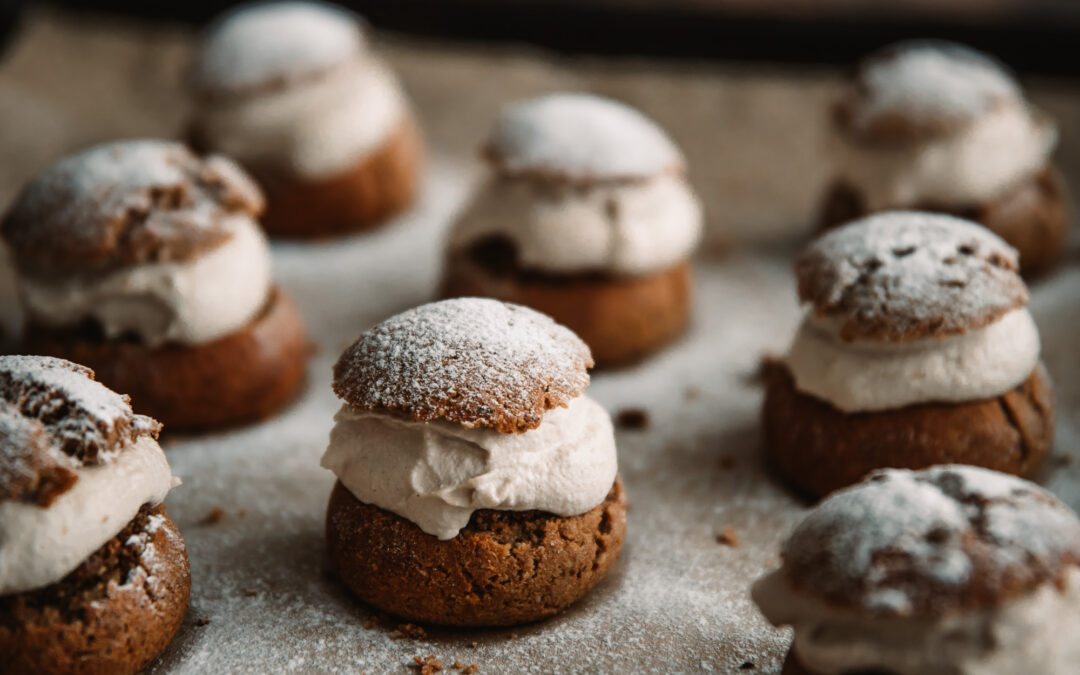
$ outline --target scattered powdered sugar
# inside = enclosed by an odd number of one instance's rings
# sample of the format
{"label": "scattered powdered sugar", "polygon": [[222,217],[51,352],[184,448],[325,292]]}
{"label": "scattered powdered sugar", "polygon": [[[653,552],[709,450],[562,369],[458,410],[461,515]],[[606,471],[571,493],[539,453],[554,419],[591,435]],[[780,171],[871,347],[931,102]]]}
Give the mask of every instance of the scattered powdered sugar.
{"label": "scattered powdered sugar", "polygon": [[194,65],[192,76],[196,87],[209,93],[222,93],[255,88],[317,73],[356,57],[365,49],[365,43],[358,17],[342,8],[319,2],[286,2],[249,3],[233,9],[220,18],[208,31]]}
{"label": "scattered powdered sugar", "polygon": [[152,514],[148,518],[148,522],[144,529],[145,532],[152,535],[158,531],[165,521],[164,516]]}
{"label": "scattered powdered sugar", "polygon": [[587,346],[572,332],[539,312],[517,305],[481,298],[460,298],[426,304],[394,316],[369,330],[344,352],[334,369],[334,390],[347,404],[359,409],[380,409],[404,413],[419,421],[441,418],[470,427],[490,427],[509,433],[538,427],[546,409],[565,405],[587,387],[592,360]]}
{"label": "scattered powdered sugar", "polygon": [[959,44],[933,41],[910,41],[891,46],[868,58],[860,67],[858,83],[858,101],[852,123],[857,130],[872,126],[883,115],[898,115],[934,119],[947,123],[968,121],[977,117],[999,102],[1022,100],[1022,94],[1016,81],[991,57]]}
{"label": "scattered powdered sugar", "polygon": [[51,441],[58,450],[84,464],[99,464],[140,436],[157,434],[162,426],[151,418],[133,413],[127,396],[118,394],[93,379],[93,371],[83,366],[52,357],[22,356],[0,356],[0,398],[20,415],[40,421],[44,426]]}
{"label": "scattered powdered sugar", "polygon": [[1012,583],[1028,588],[1053,577],[1066,564],[1080,562],[1080,520],[1069,508],[1034,483],[981,468],[947,464],[922,471],[888,470],[872,474],[863,484],[838,492],[824,501],[798,526],[784,547],[785,568],[793,582],[800,588],[839,604],[887,614],[934,614],[965,603],[964,598],[977,596],[984,605],[1016,590],[997,586]]}
{"label": "scattered powdered sugar", "polygon": [[1027,303],[1028,292],[1018,273],[1017,252],[997,236],[979,225],[947,215],[900,211],[869,216],[826,234],[808,247],[795,261],[800,299],[813,304],[817,314],[838,319],[842,338],[850,340],[856,338],[903,340],[959,334],[988,324],[1007,312]]}
{"label": "scattered powdered sugar", "polygon": [[66,157],[34,178],[19,196],[3,224],[3,235],[15,253],[16,264],[24,271],[40,273],[51,267],[64,272],[115,265],[185,259],[223,242],[231,235],[222,224],[225,215],[239,212],[258,214],[264,204],[259,188],[233,161],[217,155],[200,158],[178,142],[144,139],[105,143]]}
{"label": "scattered powdered sugar", "polygon": [[635,109],[623,103],[587,94],[560,93],[516,102],[505,107],[498,118],[485,150],[500,171],[513,175],[524,174],[556,178],[579,182],[649,178],[663,173],[682,170],[684,163],[682,154],[665,132],[654,122]]}

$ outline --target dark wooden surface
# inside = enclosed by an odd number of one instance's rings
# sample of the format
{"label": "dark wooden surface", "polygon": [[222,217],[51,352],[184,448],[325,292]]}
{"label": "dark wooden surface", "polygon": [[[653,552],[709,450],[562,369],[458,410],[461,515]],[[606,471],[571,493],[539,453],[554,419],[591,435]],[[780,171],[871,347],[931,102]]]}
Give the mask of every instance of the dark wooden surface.
{"label": "dark wooden surface", "polygon": [[[412,34],[486,42],[527,42],[560,52],[810,63],[847,63],[882,44],[909,37],[932,37],[959,40],[991,52],[1023,71],[1058,74],[1080,74],[1080,59],[1075,58],[1075,46],[1080,40],[1080,0],[479,0],[341,0],[380,27]],[[138,0],[61,0],[58,4],[81,10],[89,9],[200,24],[232,3],[226,0],[161,3]]]}

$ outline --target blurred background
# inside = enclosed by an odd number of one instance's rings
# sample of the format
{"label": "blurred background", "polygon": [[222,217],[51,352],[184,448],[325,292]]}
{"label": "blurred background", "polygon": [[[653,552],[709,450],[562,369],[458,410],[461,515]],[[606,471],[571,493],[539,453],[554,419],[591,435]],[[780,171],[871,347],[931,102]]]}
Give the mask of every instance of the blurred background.
{"label": "blurred background", "polygon": [[[369,19],[375,46],[401,75],[423,122],[436,164],[472,180],[479,170],[474,154],[500,104],[514,98],[552,90],[587,90],[635,104],[666,127],[688,154],[692,178],[705,201],[712,247],[721,252],[731,240],[776,240],[807,227],[824,179],[820,152],[825,110],[843,74],[857,58],[884,44],[905,38],[934,37],[959,40],[995,55],[1019,73],[1033,101],[1058,119],[1062,131],[1058,160],[1067,176],[1080,176],[1080,88],[1074,83],[1080,67],[1074,48],[1080,38],[1080,3],[1075,0],[574,0],[355,0],[344,3]],[[69,150],[98,141],[131,136],[177,136],[188,105],[182,90],[183,74],[202,24],[233,3],[101,0],[42,3],[0,0],[4,45],[0,73],[0,208],[30,174]]]}

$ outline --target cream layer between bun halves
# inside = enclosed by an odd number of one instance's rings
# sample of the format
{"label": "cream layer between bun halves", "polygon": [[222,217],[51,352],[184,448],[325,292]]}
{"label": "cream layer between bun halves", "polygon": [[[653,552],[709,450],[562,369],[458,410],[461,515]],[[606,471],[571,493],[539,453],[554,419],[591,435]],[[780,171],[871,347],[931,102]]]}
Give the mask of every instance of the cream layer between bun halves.
{"label": "cream layer between bun halves", "polygon": [[698,200],[684,177],[685,162],[681,153],[660,127],[636,110],[615,101],[584,94],[554,94],[511,104],[500,115],[485,150],[494,172],[457,223],[450,238],[451,249],[461,248],[488,237],[504,237],[514,244],[519,267],[559,274],[600,271],[613,274],[634,275],[653,273],[685,260],[693,251],[701,237],[702,215]]}

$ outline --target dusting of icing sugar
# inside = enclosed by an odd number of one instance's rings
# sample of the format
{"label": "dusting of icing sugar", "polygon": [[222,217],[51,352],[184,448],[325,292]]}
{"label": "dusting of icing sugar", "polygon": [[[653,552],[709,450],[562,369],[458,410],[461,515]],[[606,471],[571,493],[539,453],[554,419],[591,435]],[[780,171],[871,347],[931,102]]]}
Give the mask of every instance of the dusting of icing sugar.
{"label": "dusting of icing sugar", "polygon": [[196,87],[210,91],[244,90],[320,72],[356,57],[366,48],[358,17],[342,8],[319,2],[285,2],[247,3],[224,14],[208,31],[195,63],[192,76]]}
{"label": "dusting of icing sugar", "polygon": [[1015,102],[1023,98],[1017,82],[991,57],[959,44],[933,41],[912,41],[894,45],[867,59],[859,70],[860,102],[851,121],[856,129],[869,127],[882,114],[895,114],[963,121],[974,119],[992,106],[1002,101]]}
{"label": "dusting of icing sugar", "polygon": [[876,613],[903,615],[937,614],[981,583],[992,588],[972,592],[995,599],[1003,590],[992,586],[1019,577],[1032,587],[1053,577],[1061,566],[1080,561],[1080,519],[1050,493],[1023,479],[972,466],[942,465],[922,471],[890,470],[876,472],[861,484],[835,493],[816,507],[796,529],[784,547],[784,566],[796,586],[842,606],[855,606]]}
{"label": "dusting of icing sugar", "polygon": [[231,235],[221,222],[230,213],[258,214],[264,206],[260,188],[232,161],[220,156],[198,157],[179,142],[143,139],[105,143],[66,157],[37,176],[24,189],[3,223],[3,235],[15,253],[15,262],[21,271],[40,274],[46,266],[68,272],[77,269],[186,259],[224,242]]}
{"label": "dusting of icing sugar", "polygon": [[510,104],[500,114],[485,150],[500,172],[510,175],[535,175],[581,182],[651,178],[663,173],[680,172],[684,169],[684,160],[680,151],[660,127],[637,110],[623,103],[587,94],[562,93],[543,96]]}
{"label": "dusting of icing sugar", "polygon": [[58,450],[86,465],[100,464],[140,436],[156,436],[162,426],[151,418],[133,413],[127,396],[118,394],[93,379],[93,371],[83,366],[52,357],[10,355],[0,357],[0,398],[21,415],[41,422]]}
{"label": "dusting of icing sugar", "polygon": [[508,434],[537,427],[546,409],[565,405],[585,389],[592,360],[588,347],[573,333],[543,314],[525,307],[484,298],[460,298],[426,304],[390,318],[367,332],[345,351],[334,368],[334,392],[355,409],[398,411],[418,421],[441,418],[468,427],[491,427]]}
{"label": "dusting of icing sugar", "polygon": [[803,251],[796,261],[799,295],[804,302],[812,303],[817,315],[831,317],[840,322],[839,335],[846,340],[861,338],[897,341],[959,334],[987,325],[1009,311],[1026,305],[1029,293],[1018,274],[1018,253],[992,232],[974,223],[946,215],[897,210],[869,216],[826,234]]}

